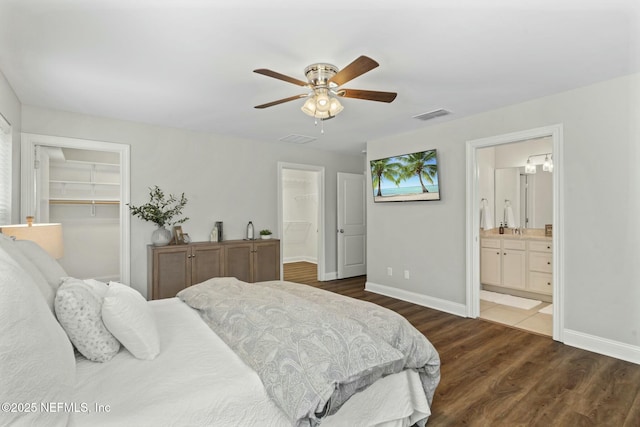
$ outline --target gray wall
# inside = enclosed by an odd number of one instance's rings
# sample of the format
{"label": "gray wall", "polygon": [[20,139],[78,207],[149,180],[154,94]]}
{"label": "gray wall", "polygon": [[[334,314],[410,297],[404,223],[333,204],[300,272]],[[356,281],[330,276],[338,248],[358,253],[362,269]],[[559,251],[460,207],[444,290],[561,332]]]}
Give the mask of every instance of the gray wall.
{"label": "gray wall", "polygon": [[[374,204],[370,193],[368,197],[368,281],[465,305],[465,186],[465,141],[561,123],[564,127],[564,139],[565,311],[565,328],[586,334],[636,346],[640,343],[640,220],[640,80],[640,73],[470,117],[429,126],[419,131],[368,142],[367,157],[371,159],[437,148],[440,165],[441,201],[398,204]],[[405,269],[411,270],[411,279],[407,280],[397,273]],[[393,267],[394,276],[386,276],[386,266]]]}
{"label": "gray wall", "polygon": [[[280,142],[255,141],[102,118],[39,108],[25,105],[22,111],[22,128],[24,132],[131,144],[131,203],[138,204],[148,201],[148,187],[158,185],[167,193],[179,194],[184,192],[189,201],[183,213],[191,219],[182,226],[194,241],[208,240],[215,221],[224,221],[225,240],[243,238],[248,220],[252,220],[257,230],[265,228],[277,230],[277,161],[325,166],[326,210],[325,246],[326,250],[326,272],[330,274],[336,272],[336,172],[362,172],[363,156],[338,154]],[[131,285],[146,295],[146,250],[154,225],[132,217],[131,224]]]}
{"label": "gray wall", "polygon": [[19,185],[20,179],[20,144],[21,122],[21,104],[15,93],[3,74],[0,71],[0,112],[9,122],[12,126],[12,155],[13,159],[12,164],[12,185],[13,189],[12,194],[12,223],[25,223],[25,218],[21,221],[19,217],[20,195]]}
{"label": "gray wall", "polygon": [[[461,304],[465,304],[465,141],[559,123],[564,124],[565,328],[635,346],[639,345],[640,315],[640,263],[640,223],[640,103],[640,75],[632,75],[467,118],[429,126],[419,131],[373,141],[368,144],[368,159],[432,148],[438,148],[442,201],[399,204],[373,204],[370,191],[368,197],[368,280]],[[184,227],[196,240],[206,239],[214,220],[225,220],[227,238],[241,237],[246,221],[253,220],[257,227],[276,227],[276,162],[281,161],[324,165],[326,169],[326,224],[327,272],[335,272],[335,205],[336,171],[359,173],[362,169],[362,159],[294,146],[243,140],[54,111],[24,106],[22,112],[22,131],[131,144],[132,149],[132,201],[137,204],[146,200],[146,187],[157,184],[169,192],[186,192],[190,199],[186,213],[192,218]],[[153,225],[134,219],[132,223],[132,282],[139,290],[146,287],[146,247]],[[20,126],[19,102],[4,79],[0,79],[0,109],[14,125],[14,145],[18,141]],[[19,187],[19,163],[14,161],[14,201]],[[402,268],[411,270],[411,279],[401,279]],[[394,267],[394,277],[386,276],[386,266]]]}

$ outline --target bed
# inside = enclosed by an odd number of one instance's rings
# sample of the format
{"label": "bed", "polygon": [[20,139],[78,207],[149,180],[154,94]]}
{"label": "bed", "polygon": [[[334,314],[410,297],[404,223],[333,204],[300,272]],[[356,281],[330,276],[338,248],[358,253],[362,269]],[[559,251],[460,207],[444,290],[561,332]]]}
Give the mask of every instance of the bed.
{"label": "bed", "polygon": [[[279,426],[370,426],[374,425],[395,426],[425,425],[430,413],[430,403],[439,380],[439,354],[417,330],[402,324],[401,316],[373,305],[307,286],[282,281],[247,284],[232,278],[216,278],[187,289],[174,298],[143,302],[127,320],[130,326],[139,323],[140,313],[148,313],[149,326],[157,333],[157,354],[143,354],[123,336],[113,356],[102,362],[90,360],[78,351],[84,344],[69,341],[74,331],[64,330],[66,312],[59,308],[59,297],[69,290],[100,285],[65,279],[60,286],[60,278],[67,274],[35,245],[17,243],[0,236],[0,382],[0,402],[6,402],[0,413],[0,424],[91,426],[237,426],[250,425]],[[119,284],[110,284],[100,304],[106,309],[111,293],[119,289]],[[291,368],[295,365],[308,365],[312,379],[300,380],[300,370]],[[295,351],[273,343],[275,334],[295,345]],[[347,341],[346,352],[351,358],[344,359],[344,351],[335,348],[335,341]],[[351,320],[334,320],[349,305]],[[312,384],[312,391],[300,387],[300,381]],[[331,322],[344,324],[349,333],[340,330]],[[326,358],[339,359],[338,369]],[[377,329],[365,333],[364,323]],[[379,341],[391,338],[390,348]],[[401,320],[387,322],[386,314]],[[337,370],[338,379],[325,374]],[[414,340],[413,333],[425,340]]]}

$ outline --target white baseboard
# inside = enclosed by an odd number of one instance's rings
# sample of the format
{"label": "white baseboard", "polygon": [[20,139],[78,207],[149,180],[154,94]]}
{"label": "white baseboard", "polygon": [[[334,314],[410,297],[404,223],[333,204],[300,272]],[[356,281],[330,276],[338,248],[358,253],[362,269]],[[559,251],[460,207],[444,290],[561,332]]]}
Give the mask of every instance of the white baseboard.
{"label": "white baseboard", "polygon": [[[585,350],[637,364],[640,364],[640,347],[576,331],[565,329],[563,332],[563,338],[564,344]],[[462,304],[427,296],[413,292],[370,282],[366,282],[365,286],[365,290],[423,306],[456,315],[462,317],[466,317],[466,306]]]}
{"label": "white baseboard", "polygon": [[563,332],[563,338],[564,344],[623,360],[640,365],[640,347],[607,339],[573,330],[565,329]]}
{"label": "white baseboard", "polygon": [[430,308],[456,315],[462,317],[466,317],[466,305],[457,303],[412,292],[388,286],[378,284],[370,282],[366,282],[365,286],[365,290],[394,298]]}

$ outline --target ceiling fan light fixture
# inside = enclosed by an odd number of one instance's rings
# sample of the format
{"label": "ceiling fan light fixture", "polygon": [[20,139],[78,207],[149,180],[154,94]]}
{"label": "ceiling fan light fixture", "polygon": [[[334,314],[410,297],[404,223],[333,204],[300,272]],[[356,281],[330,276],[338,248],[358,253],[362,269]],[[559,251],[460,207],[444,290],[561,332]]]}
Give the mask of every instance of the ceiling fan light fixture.
{"label": "ceiling fan light fixture", "polygon": [[319,90],[315,94],[307,99],[301,109],[304,113],[317,119],[327,119],[333,117],[339,113],[344,109],[340,102],[337,98],[328,95],[328,92]]}
{"label": "ceiling fan light fixture", "polygon": [[316,113],[316,103],[315,96],[312,96],[307,99],[301,109],[304,113],[312,117],[315,117]]}
{"label": "ceiling fan light fixture", "polygon": [[320,93],[315,96],[316,104],[316,111],[321,112],[328,112],[330,107],[330,101],[329,97],[326,93]]}
{"label": "ceiling fan light fixture", "polygon": [[332,97],[330,102],[330,106],[329,111],[331,116],[334,116],[341,112],[344,108],[337,98]]}
{"label": "ceiling fan light fixture", "polygon": [[379,66],[376,61],[366,56],[362,55],[342,69],[328,63],[317,63],[306,67],[304,71],[307,82],[264,68],[257,69],[253,72],[307,88],[310,92],[285,98],[255,106],[259,109],[270,107],[299,99],[306,98],[301,110],[306,114],[317,119],[324,120],[333,118],[344,109],[337,97],[351,98],[388,103],[393,102],[398,93],[388,92],[353,89],[340,89],[342,85]]}

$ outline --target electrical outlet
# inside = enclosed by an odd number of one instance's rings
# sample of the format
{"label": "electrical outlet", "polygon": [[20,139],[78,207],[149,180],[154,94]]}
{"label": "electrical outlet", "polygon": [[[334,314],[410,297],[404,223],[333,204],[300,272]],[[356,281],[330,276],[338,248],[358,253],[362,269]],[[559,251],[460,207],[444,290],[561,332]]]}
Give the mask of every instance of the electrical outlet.
{"label": "electrical outlet", "polygon": [[409,270],[404,270],[404,277],[405,279],[409,279],[410,278],[410,274]]}
{"label": "electrical outlet", "polygon": [[391,267],[387,267],[387,274],[388,276],[392,276],[392,269]]}

